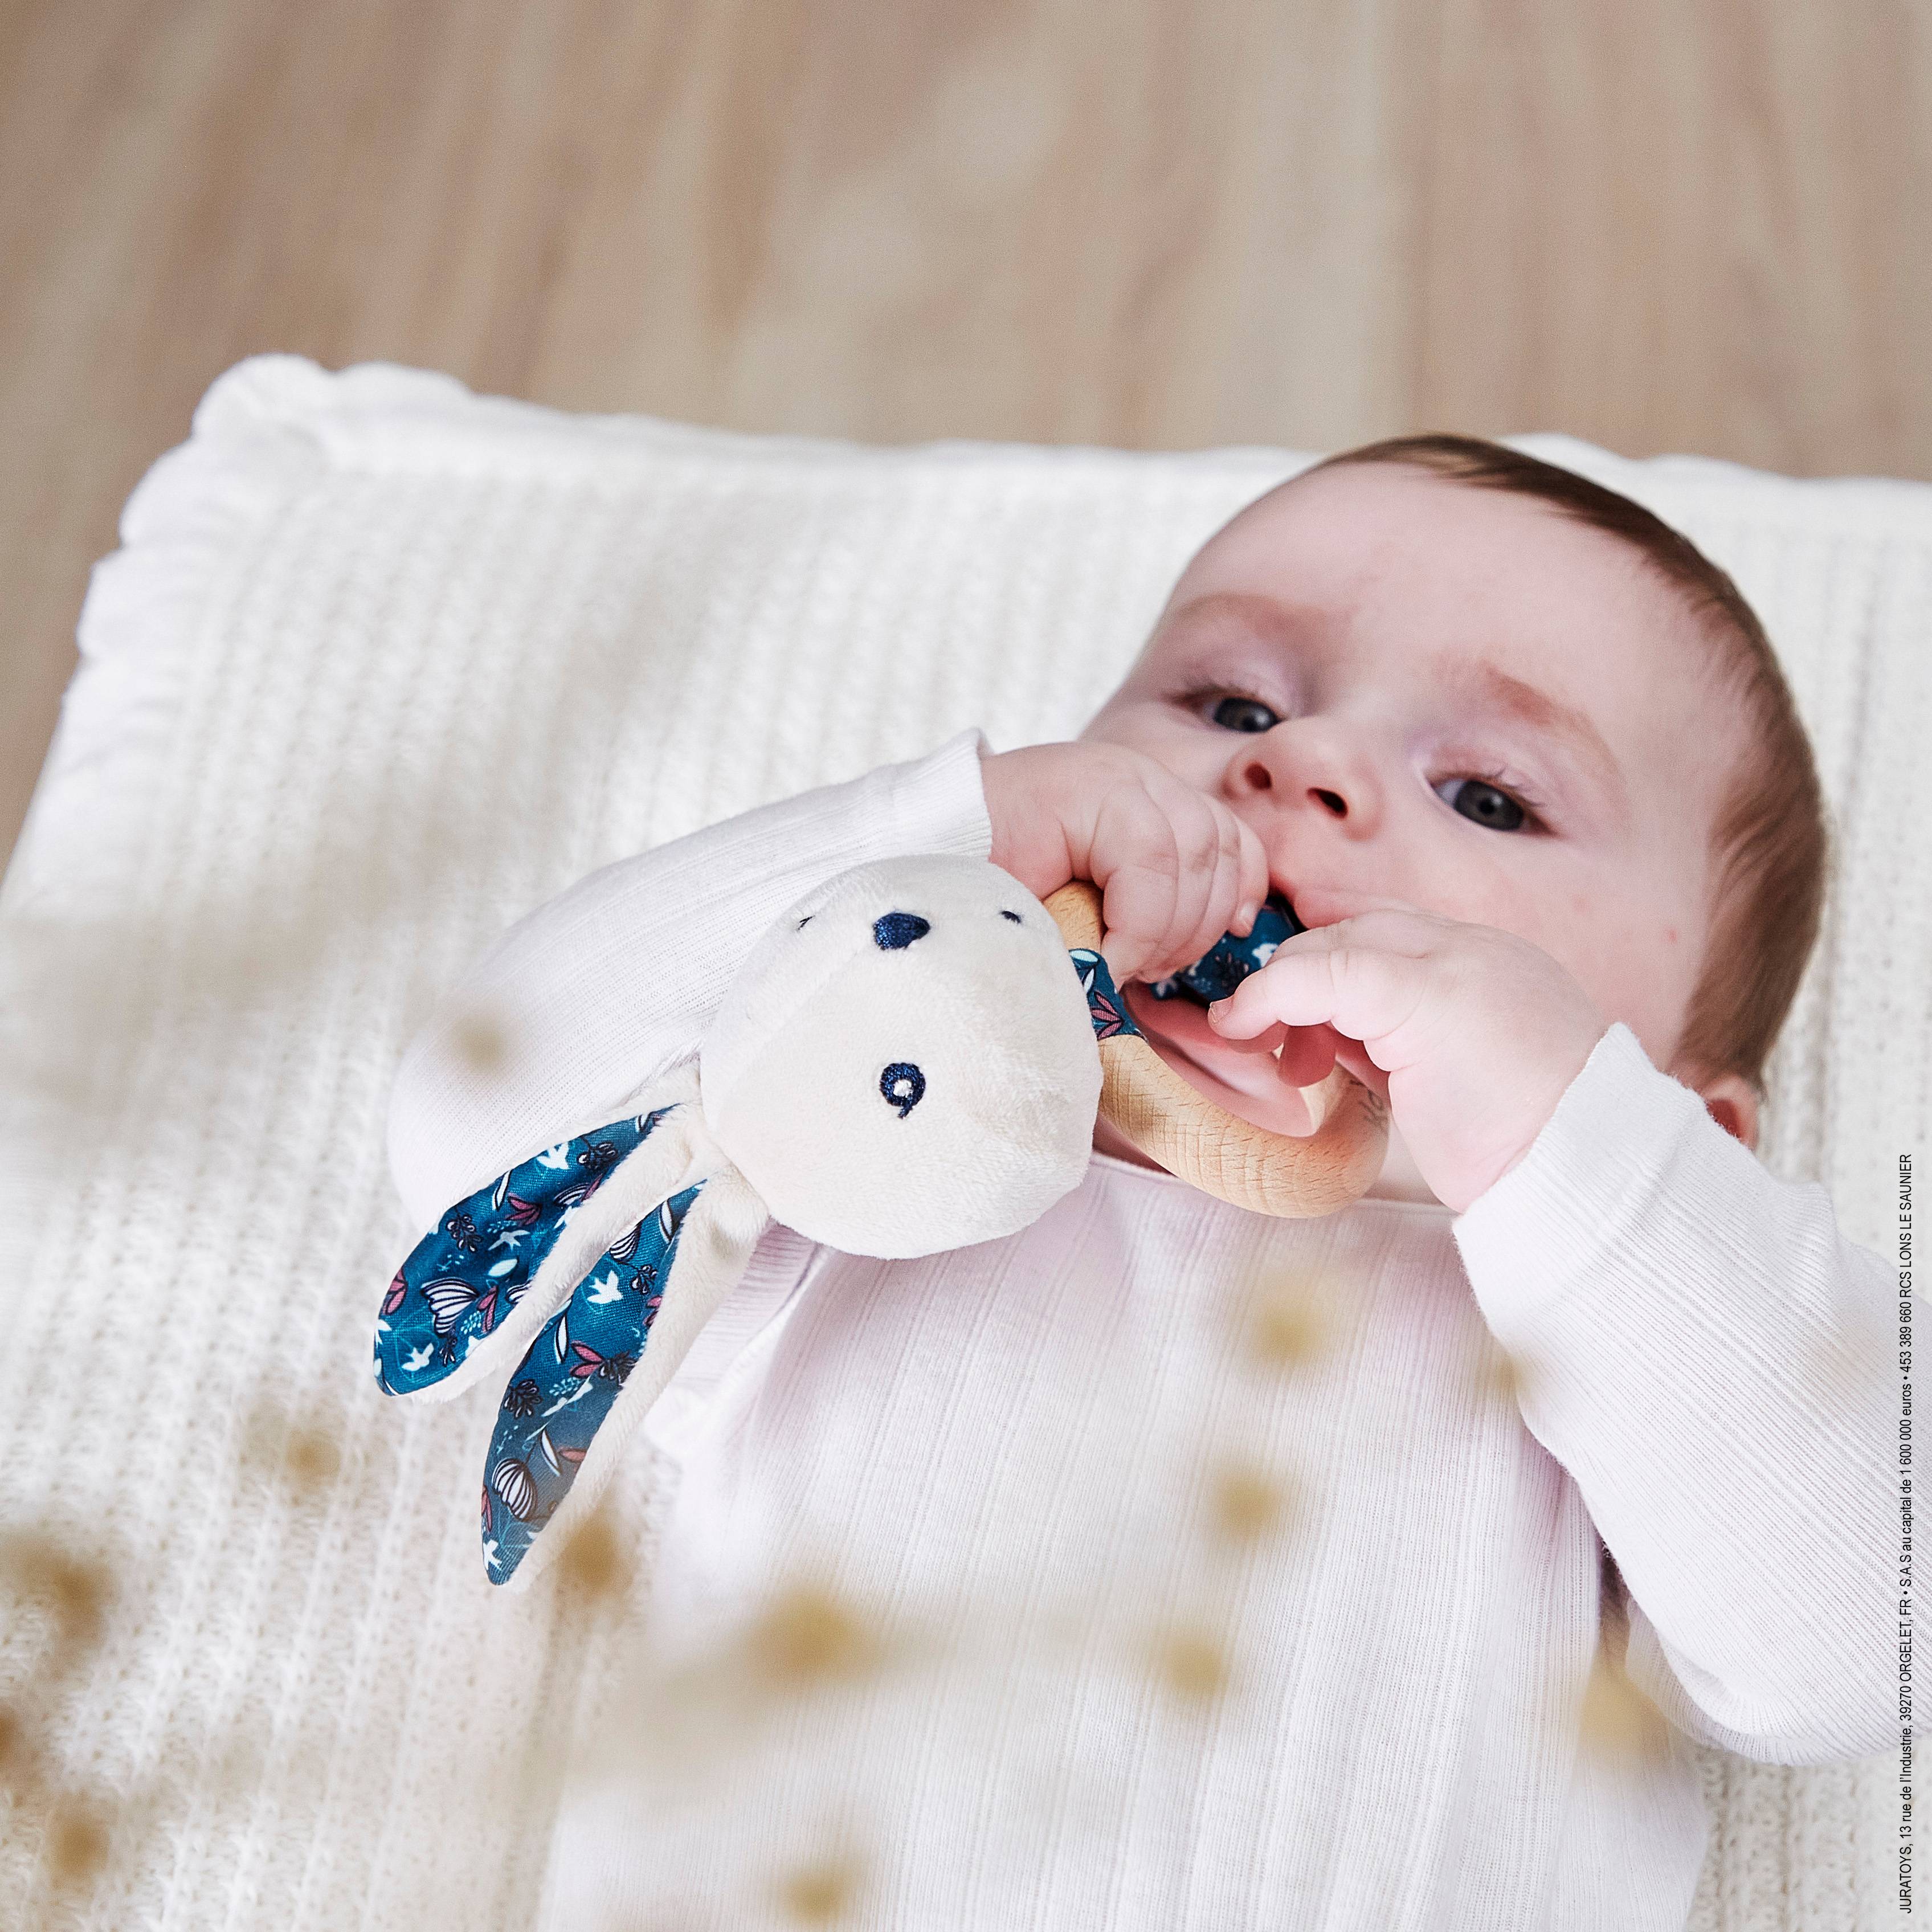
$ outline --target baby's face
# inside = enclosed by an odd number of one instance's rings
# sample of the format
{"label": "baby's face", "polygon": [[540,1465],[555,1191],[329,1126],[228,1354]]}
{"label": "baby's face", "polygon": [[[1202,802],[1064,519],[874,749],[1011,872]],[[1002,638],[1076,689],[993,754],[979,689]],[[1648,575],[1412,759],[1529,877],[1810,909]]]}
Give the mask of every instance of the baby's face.
{"label": "baby's face", "polygon": [[[1677,596],[1628,547],[1540,503],[1389,464],[1328,470],[1276,490],[1243,512],[1190,562],[1135,668],[1082,735],[1135,747],[1232,807],[1260,836],[1273,881],[1308,925],[1330,923],[1384,897],[1528,938],[1567,967],[1610,1018],[1628,1024],[1655,1064],[1670,1071],[1706,947],[1709,841],[1722,784],[1743,746],[1738,725],[1708,680],[1708,647]],[[1211,1033],[1202,1016],[1137,998],[1135,1008],[1178,1037],[1190,1056],[1245,1094],[1265,1094],[1263,1068]]]}

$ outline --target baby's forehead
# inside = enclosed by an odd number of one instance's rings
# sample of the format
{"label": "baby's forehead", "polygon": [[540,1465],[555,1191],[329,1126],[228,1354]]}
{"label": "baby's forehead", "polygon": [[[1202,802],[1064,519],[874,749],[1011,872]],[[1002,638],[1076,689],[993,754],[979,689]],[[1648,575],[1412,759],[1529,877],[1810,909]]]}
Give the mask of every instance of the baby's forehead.
{"label": "baby's forehead", "polygon": [[1357,578],[1364,584],[1402,580],[1412,569],[1447,572],[1454,578],[1521,580],[1553,571],[1579,578],[1591,574],[1640,578],[1660,594],[1671,589],[1651,569],[1639,547],[1531,493],[1445,476],[1408,464],[1390,462],[1321,466],[1281,482],[1243,506],[1196,549],[1175,586],[1233,568],[1253,575],[1325,584]]}
{"label": "baby's forehead", "polygon": [[1319,468],[1276,486],[1244,508],[1200,546],[1182,569],[1148,642],[1150,648],[1247,638],[1312,658],[1354,651],[1398,676],[1412,676],[1420,659],[1493,658],[1519,676],[1542,664],[1636,674],[1672,686],[1672,701],[1718,704],[1723,654],[1696,598],[1660,570],[1637,545],[1529,495],[1455,480],[1395,463]]}

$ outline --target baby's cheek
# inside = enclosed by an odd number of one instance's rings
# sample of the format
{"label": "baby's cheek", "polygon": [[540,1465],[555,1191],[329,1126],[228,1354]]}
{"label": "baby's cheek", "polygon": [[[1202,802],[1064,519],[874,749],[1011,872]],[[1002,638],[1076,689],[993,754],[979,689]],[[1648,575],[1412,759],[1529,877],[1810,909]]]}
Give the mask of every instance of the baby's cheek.
{"label": "baby's cheek", "polygon": [[1544,948],[1575,980],[1606,1019],[1624,1022],[1646,1043],[1672,1036],[1688,992],[1682,946],[1667,946],[1662,941],[1662,923],[1634,916],[1624,920],[1585,924],[1580,919],[1571,932],[1551,940]]}
{"label": "baby's cheek", "polygon": [[1450,919],[1510,933],[1551,951],[1562,934],[1575,931],[1589,917],[1588,895],[1564,888],[1554,894],[1528,891],[1520,880],[1489,874],[1486,870],[1475,877],[1438,878],[1433,892],[1414,902]]}

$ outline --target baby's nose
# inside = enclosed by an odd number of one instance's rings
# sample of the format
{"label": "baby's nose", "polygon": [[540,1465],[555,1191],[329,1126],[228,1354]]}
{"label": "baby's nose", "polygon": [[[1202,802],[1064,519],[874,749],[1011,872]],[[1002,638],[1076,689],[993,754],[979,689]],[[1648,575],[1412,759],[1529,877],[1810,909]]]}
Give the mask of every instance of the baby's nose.
{"label": "baby's nose", "polygon": [[874,921],[873,931],[875,943],[882,950],[903,950],[930,931],[930,923],[924,917],[895,910],[881,916]]}

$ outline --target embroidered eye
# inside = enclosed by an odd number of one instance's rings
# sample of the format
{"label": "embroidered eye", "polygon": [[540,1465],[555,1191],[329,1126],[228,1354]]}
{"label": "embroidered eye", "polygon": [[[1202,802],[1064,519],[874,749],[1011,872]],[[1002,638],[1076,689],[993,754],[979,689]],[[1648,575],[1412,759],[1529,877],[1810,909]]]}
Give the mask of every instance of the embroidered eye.
{"label": "embroidered eye", "polygon": [[1017,913],[1005,909],[1002,909],[1000,916],[1004,919],[1016,923],[1023,923],[1022,916]]}
{"label": "embroidered eye", "polygon": [[795,926],[795,930],[802,930],[815,915],[808,913],[798,920]]}
{"label": "embroidered eye", "polygon": [[922,1098],[926,1088],[926,1079],[920,1069],[913,1063],[899,1062],[890,1064],[883,1071],[880,1082],[880,1090],[885,1100],[897,1108],[902,1120]]}
{"label": "embroidered eye", "polygon": [[930,922],[919,916],[896,910],[881,916],[874,922],[873,932],[876,944],[883,950],[904,950],[930,931]]}

